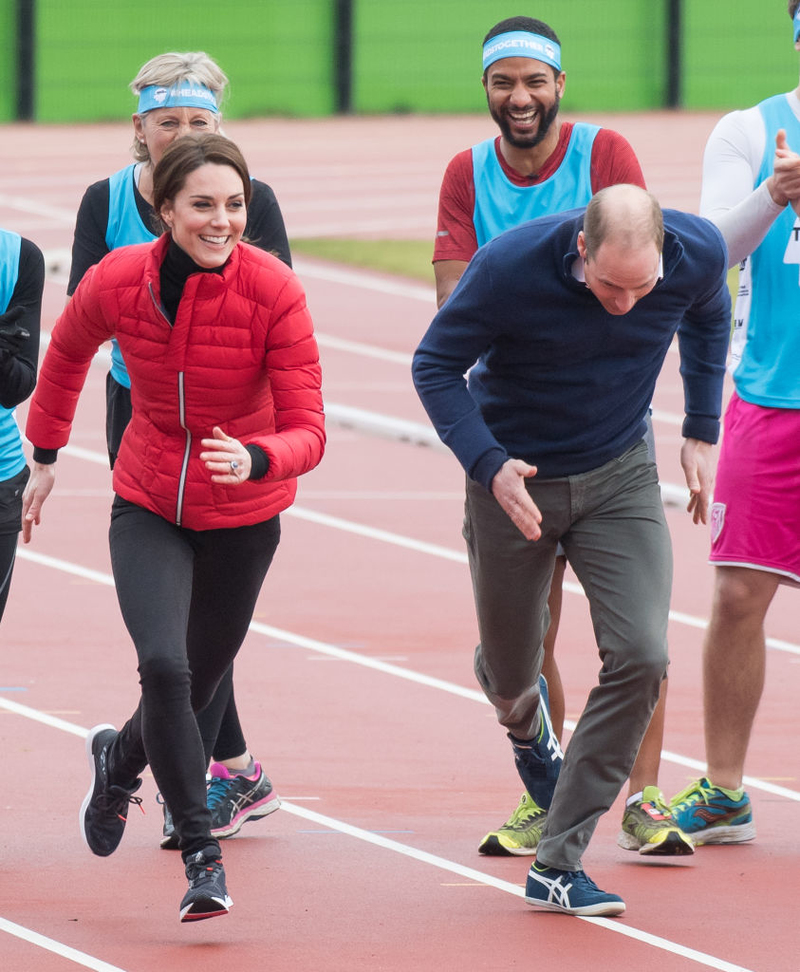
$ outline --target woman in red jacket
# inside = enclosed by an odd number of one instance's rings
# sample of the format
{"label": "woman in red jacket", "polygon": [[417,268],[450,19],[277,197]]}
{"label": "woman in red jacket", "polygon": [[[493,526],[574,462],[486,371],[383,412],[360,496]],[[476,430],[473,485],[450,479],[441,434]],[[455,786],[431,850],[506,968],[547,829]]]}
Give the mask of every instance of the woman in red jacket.
{"label": "woman in red jacket", "polygon": [[167,230],[156,242],[116,249],[87,272],[55,327],[29,412],[27,435],[34,447],[33,470],[23,503],[23,540],[28,542],[53,483],[56,451],[67,442],[76,405],[93,354],[102,342],[116,336],[131,377],[132,418],[122,440],[113,478],[115,495],[109,535],[113,574],[123,617],[137,650],[142,697],[134,714],[119,732],[107,724],[92,729],[86,742],[93,780],[81,810],[81,829],[91,851],[104,857],[116,850],[147,763],[173,815],[190,886],[180,905],[181,921],[197,920],[227,913],[230,906],[218,841],[211,836],[206,797],[204,753],[194,713],[206,705],[244,639],[260,589],[279,539],[279,513],[293,503],[297,477],[320,462],[325,441],[317,347],[302,287],[290,269],[273,256],[241,242],[251,187],[247,165],[235,145],[218,134],[182,137],[169,146],[154,172],[154,206]]}

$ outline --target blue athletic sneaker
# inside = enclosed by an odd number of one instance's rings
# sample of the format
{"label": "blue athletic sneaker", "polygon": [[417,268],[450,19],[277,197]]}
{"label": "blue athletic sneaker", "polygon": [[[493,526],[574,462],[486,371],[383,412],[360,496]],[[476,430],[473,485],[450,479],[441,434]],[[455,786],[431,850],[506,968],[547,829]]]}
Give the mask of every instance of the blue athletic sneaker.
{"label": "blue athletic sneaker", "polygon": [[521,741],[509,733],[509,737],[512,743],[517,769],[528,793],[537,806],[545,810],[549,809],[555,787],[563,760],[563,754],[552,726],[549,711],[549,696],[545,677],[541,674],[539,678],[541,724],[539,734],[535,740]]}
{"label": "blue athletic sneaker", "polygon": [[582,870],[568,871],[533,864],[528,873],[525,897],[527,902],[543,909],[584,916],[613,916],[621,914],[625,911],[625,903],[621,897],[601,890]]}
{"label": "blue athletic sneaker", "polygon": [[685,834],[689,834],[696,845],[710,844],[741,843],[755,838],[756,832],[750,800],[745,790],[733,791],[715,786],[705,777],[695,781],[671,799],[670,808],[675,822]]}

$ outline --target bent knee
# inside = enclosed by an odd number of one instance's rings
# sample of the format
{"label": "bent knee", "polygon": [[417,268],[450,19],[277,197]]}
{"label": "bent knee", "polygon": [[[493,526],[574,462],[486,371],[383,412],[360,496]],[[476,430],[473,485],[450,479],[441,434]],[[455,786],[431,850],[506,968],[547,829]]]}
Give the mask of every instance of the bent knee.
{"label": "bent knee", "polygon": [[716,569],[713,608],[715,614],[721,615],[730,621],[741,621],[763,616],[773,597],[778,583],[777,575],[749,568],[721,567]]}
{"label": "bent knee", "polygon": [[191,675],[185,659],[174,659],[162,656],[157,656],[140,663],[138,670],[143,694],[148,692],[160,695],[174,695],[184,692],[188,693],[191,681]]}

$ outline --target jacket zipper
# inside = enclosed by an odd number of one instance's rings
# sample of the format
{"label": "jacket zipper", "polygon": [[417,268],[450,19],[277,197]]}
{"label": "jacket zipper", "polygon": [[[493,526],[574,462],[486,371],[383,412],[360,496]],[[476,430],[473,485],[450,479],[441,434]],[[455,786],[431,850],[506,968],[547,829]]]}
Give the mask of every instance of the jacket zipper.
{"label": "jacket zipper", "polygon": [[[188,469],[192,438],[185,421],[185,397],[184,382],[185,376],[184,372],[178,372],[179,422],[185,433],[185,445],[179,480],[176,502],[176,525],[181,526],[184,493]],[[156,301],[151,282],[148,282],[148,289],[154,306],[171,329],[172,325],[160,304]]]}
{"label": "jacket zipper", "polygon": [[191,432],[186,428],[185,419],[185,403],[184,382],[185,376],[183,372],[178,372],[179,413],[180,423],[184,429],[186,437],[184,453],[179,480],[176,508],[176,525],[181,526],[183,502],[191,445]]}

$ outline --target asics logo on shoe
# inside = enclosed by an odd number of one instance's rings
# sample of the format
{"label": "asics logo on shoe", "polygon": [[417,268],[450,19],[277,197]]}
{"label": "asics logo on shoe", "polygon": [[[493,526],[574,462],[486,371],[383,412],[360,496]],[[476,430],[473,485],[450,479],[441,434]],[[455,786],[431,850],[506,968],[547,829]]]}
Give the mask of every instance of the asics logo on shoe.
{"label": "asics logo on shoe", "polygon": [[241,794],[237,797],[232,799],[231,803],[234,811],[239,811],[254,801],[256,794],[253,790]]}
{"label": "asics logo on shoe", "polygon": [[541,706],[541,712],[545,725],[543,728],[543,735],[546,735],[547,739],[546,747],[550,754],[551,761],[554,762],[559,759],[563,759],[563,752],[553,729],[548,708],[545,706]]}
{"label": "asics logo on shoe", "polygon": [[565,883],[562,875],[554,879],[549,879],[538,873],[530,875],[539,883],[545,885],[548,890],[548,896],[547,900],[566,908],[571,907],[569,897],[569,893],[573,886],[572,880]]}

